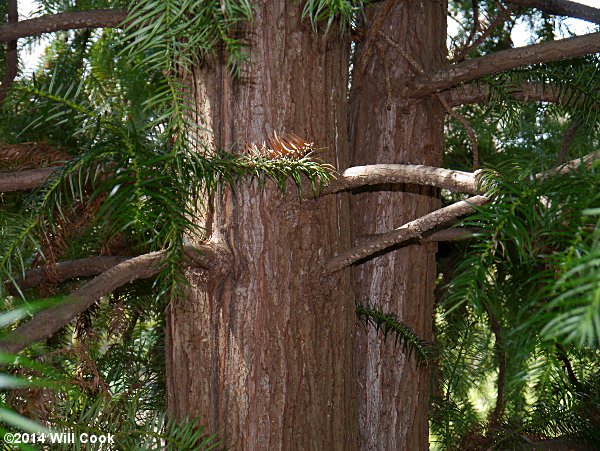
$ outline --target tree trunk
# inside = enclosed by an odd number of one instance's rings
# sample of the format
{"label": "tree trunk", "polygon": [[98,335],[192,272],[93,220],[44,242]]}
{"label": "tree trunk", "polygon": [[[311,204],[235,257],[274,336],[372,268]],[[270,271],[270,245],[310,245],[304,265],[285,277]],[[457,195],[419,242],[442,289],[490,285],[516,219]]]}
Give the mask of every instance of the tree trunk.
{"label": "tree trunk", "polygon": [[[369,24],[366,40],[356,46],[351,103],[351,164],[356,165],[379,163],[398,163],[442,166],[444,109],[435,96],[414,100],[391,97],[392,86],[424,71],[439,69],[444,64],[446,52],[446,2],[407,0],[395,3],[377,31],[377,12],[386,7],[387,2],[371,10],[367,17]],[[358,398],[360,447],[366,450],[428,450],[429,375],[425,367],[417,367],[414,356],[408,357],[400,347],[395,347],[393,337],[383,344],[383,337],[371,329],[358,328],[356,349],[356,365],[359,388]],[[355,268],[355,295],[360,303],[370,302],[385,313],[394,313],[423,339],[432,339],[432,321],[436,272],[435,243],[408,246],[376,257]],[[397,186],[381,185],[355,192],[351,204],[354,240],[359,241],[366,236],[389,231],[431,211],[439,206],[436,189],[409,185]]]}
{"label": "tree trunk", "polygon": [[[325,260],[349,245],[349,220],[347,200],[344,196],[326,196],[317,200],[302,200],[292,187],[285,196],[270,182],[261,190],[256,182],[243,182],[232,191],[226,188],[208,221],[213,240],[226,244],[232,255],[232,270],[217,281],[196,269],[188,271],[189,295],[170,304],[167,317],[167,387],[168,411],[175,417],[198,416],[211,432],[223,433],[226,445],[245,450],[308,449],[356,450],[356,399],[353,365],[355,315],[349,270],[324,278],[320,270]],[[346,167],[348,147],[346,98],[349,41],[332,28],[326,37],[311,30],[310,25],[301,21],[301,2],[281,1],[257,1],[250,29],[243,32],[249,42],[250,61],[244,68],[242,77],[232,81],[221,57],[194,71],[193,86],[201,124],[210,129],[210,147],[243,151],[245,143],[264,141],[272,132],[296,134],[323,149],[315,156],[338,167]]]}

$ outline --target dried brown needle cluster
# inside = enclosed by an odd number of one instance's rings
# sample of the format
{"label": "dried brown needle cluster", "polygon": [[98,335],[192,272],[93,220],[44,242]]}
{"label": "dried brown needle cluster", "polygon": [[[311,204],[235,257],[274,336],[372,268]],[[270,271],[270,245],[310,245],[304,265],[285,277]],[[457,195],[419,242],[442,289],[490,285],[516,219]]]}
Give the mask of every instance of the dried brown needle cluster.
{"label": "dried brown needle cluster", "polygon": [[28,143],[10,144],[0,144],[0,170],[5,172],[39,168],[46,167],[65,162],[71,158],[68,154],[63,151],[53,148],[45,142],[29,142]]}
{"label": "dried brown needle cluster", "polygon": [[291,133],[280,136],[275,131],[274,134],[261,144],[252,143],[246,146],[246,151],[251,154],[258,155],[271,159],[287,158],[294,159],[299,159],[303,158],[314,150],[314,143],[306,141],[295,134]]}

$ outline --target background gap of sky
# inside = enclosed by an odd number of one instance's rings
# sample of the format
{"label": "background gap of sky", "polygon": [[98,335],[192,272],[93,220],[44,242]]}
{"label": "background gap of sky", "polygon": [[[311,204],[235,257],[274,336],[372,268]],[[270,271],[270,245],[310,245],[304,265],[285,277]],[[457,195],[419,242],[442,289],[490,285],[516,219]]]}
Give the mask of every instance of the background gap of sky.
{"label": "background gap of sky", "polygon": [[[38,63],[38,59],[43,53],[49,41],[47,38],[43,38],[34,45],[27,46],[21,50],[20,55],[23,74],[27,75],[35,69]],[[530,44],[530,35],[526,22],[518,19],[511,36],[515,46],[519,47]],[[588,22],[576,19],[567,19],[565,23],[569,30],[578,35],[585,34],[593,31],[597,28]],[[24,20],[31,17],[32,12],[36,10],[38,6],[34,0],[23,0],[18,2],[20,20]],[[600,0],[571,0],[578,3],[600,7]],[[450,34],[455,34],[458,26],[451,20],[448,22]]]}

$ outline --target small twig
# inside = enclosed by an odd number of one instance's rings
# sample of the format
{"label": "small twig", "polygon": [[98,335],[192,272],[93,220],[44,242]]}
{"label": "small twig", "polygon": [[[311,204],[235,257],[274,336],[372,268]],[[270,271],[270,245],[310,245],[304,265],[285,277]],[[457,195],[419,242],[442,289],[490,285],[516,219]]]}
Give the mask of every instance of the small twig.
{"label": "small twig", "polygon": [[436,97],[440,102],[449,115],[454,118],[464,127],[471,142],[472,147],[473,161],[473,170],[477,170],[479,166],[479,158],[477,138],[475,133],[472,127],[465,117],[460,114],[451,107],[440,93],[436,93]]}
{"label": "small twig", "polygon": [[478,0],[472,0],[472,4],[473,24],[469,35],[466,40],[463,48],[460,52],[460,54],[466,54],[471,47],[472,49],[471,44],[480,27],[479,16],[479,9]]}
{"label": "small twig", "polygon": [[490,416],[489,421],[490,425],[495,425],[498,421],[504,408],[504,390],[506,379],[506,354],[502,334],[502,329],[500,324],[487,301],[483,305],[489,319],[491,328],[495,338],[495,348],[498,361],[497,395],[495,407]]}
{"label": "small twig", "polygon": [[456,63],[460,62],[464,60],[466,56],[470,51],[478,46],[494,32],[498,26],[502,25],[511,15],[515,8],[514,6],[506,8],[499,3],[498,4],[501,9],[501,13],[497,16],[494,19],[486,28],[470,45],[466,46],[458,52],[450,62]]}
{"label": "small twig", "polygon": [[557,343],[555,348],[557,349],[556,354],[557,357],[565,366],[569,380],[574,387],[578,388],[580,387],[580,383],[573,369],[565,349],[561,344]]}

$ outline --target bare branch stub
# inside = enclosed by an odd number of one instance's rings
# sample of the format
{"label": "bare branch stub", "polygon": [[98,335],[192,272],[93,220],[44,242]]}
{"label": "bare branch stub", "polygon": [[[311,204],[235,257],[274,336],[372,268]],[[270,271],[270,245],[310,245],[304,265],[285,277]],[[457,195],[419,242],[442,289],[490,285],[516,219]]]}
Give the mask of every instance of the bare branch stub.
{"label": "bare branch stub", "polygon": [[422,165],[380,164],[358,166],[346,169],[339,178],[328,185],[322,194],[329,194],[350,189],[387,183],[400,183],[432,186],[462,193],[477,194],[478,190],[477,186],[478,182],[476,173],[466,172]]}

